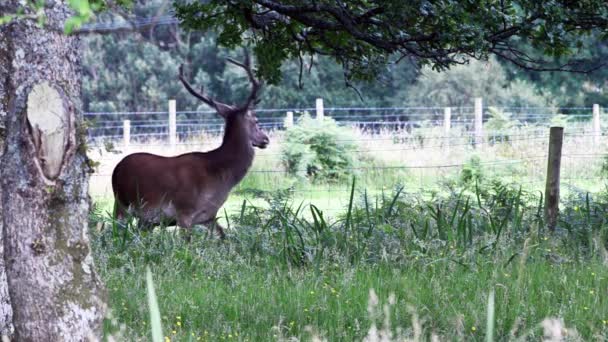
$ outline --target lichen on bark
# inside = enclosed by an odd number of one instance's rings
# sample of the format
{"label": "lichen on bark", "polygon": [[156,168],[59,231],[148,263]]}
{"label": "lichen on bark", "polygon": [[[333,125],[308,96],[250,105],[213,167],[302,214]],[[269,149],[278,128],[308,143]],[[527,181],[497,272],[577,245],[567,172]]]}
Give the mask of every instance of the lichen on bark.
{"label": "lichen on bark", "polygon": [[[5,130],[4,121],[6,117],[7,113],[8,98],[6,88],[8,80],[8,68],[9,64],[7,44],[5,32],[7,31],[7,27],[0,24],[0,158],[4,150]],[[9,295],[5,269],[4,257],[4,248],[1,230],[0,230],[0,334],[4,336],[12,336],[13,333],[12,316],[13,315]],[[2,225],[2,203],[1,199],[2,189],[0,185],[0,228]]]}
{"label": "lichen on bark", "polygon": [[[46,20],[45,27],[39,27],[34,21],[18,19],[3,28],[2,35],[6,42],[6,98],[11,98],[10,103],[6,102],[6,142],[0,165],[0,183],[2,190],[2,215],[6,270],[14,315],[15,339],[27,341],[81,341],[93,336],[100,337],[105,307],[103,289],[95,271],[90,253],[87,225],[89,209],[88,188],[88,175],[82,167],[87,156],[77,148],[80,138],[76,129],[83,120],[80,110],[80,38],[63,35],[63,22],[72,15],[65,0],[47,1],[44,8]],[[5,0],[7,8],[18,9],[20,0]]]}

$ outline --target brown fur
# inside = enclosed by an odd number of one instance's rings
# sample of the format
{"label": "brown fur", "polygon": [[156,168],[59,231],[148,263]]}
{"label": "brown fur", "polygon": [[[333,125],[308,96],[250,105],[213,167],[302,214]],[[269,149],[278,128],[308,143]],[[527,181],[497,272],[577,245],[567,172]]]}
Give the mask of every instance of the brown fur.
{"label": "brown fur", "polygon": [[251,165],[254,157],[253,146],[265,148],[269,141],[268,137],[260,128],[254,114],[250,109],[256,98],[260,85],[254,76],[248,54],[244,64],[229,60],[233,64],[244,68],[253,86],[247,102],[243,106],[237,107],[224,104],[213,99],[203,92],[196,92],[183,76],[183,68],[180,66],[180,79],[190,93],[215,109],[225,120],[225,131],[221,147],[205,153],[199,152],[188,153],[173,157],[165,157],[147,153],[137,153],[129,155],[119,162],[112,174],[112,183],[115,199],[115,210],[117,218],[122,219],[127,212],[139,219],[140,226],[148,228],[159,223],[176,224],[184,228],[190,228],[196,224],[206,224],[210,229],[216,228],[222,238],[225,236],[222,228],[216,221],[217,212],[226,200],[231,189],[243,179]]}
{"label": "brown fur", "polygon": [[158,224],[163,220],[169,224],[176,223],[182,227],[189,228],[196,224],[204,224],[216,226],[221,236],[225,235],[215,220],[217,212],[225,201],[230,191],[245,176],[253,161],[254,151],[247,126],[250,114],[232,113],[227,118],[224,138],[220,147],[207,153],[195,152],[172,157],[165,157],[147,153],[135,153],[124,158],[115,168],[112,177],[112,185],[115,196],[117,216],[122,217],[128,211],[141,220],[143,226]]}

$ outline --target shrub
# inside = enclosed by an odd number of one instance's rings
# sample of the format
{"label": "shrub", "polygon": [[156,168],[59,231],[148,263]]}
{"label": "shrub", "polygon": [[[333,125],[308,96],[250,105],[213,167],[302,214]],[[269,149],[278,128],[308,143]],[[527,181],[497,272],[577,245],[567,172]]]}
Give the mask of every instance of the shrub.
{"label": "shrub", "polygon": [[460,173],[459,181],[463,185],[473,185],[477,183],[481,183],[484,178],[484,172],[481,163],[481,159],[478,155],[474,155],[464,164]]}
{"label": "shrub", "polygon": [[348,128],[339,127],[333,119],[327,117],[321,122],[304,114],[295,126],[287,130],[285,136],[285,141],[282,147],[281,158],[287,170],[290,174],[308,178],[314,181],[337,181],[344,180],[355,173],[355,169],[359,164],[356,154],[357,146],[355,142],[355,137]]}

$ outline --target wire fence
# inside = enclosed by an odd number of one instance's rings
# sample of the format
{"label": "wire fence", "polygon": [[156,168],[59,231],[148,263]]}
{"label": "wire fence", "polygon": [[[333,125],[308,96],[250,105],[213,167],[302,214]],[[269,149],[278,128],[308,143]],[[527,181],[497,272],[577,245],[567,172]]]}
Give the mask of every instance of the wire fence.
{"label": "wire fence", "polygon": [[[404,191],[432,193],[463,177],[463,170],[472,169],[489,177],[498,177],[504,182],[518,184],[530,191],[542,191],[545,182],[550,125],[566,125],[562,160],[562,187],[565,193],[580,191],[596,191],[606,188],[603,166],[607,156],[608,132],[601,129],[601,115],[594,107],[559,108],[485,107],[482,112],[483,131],[476,130],[476,107],[452,107],[447,117],[445,107],[404,107],[400,108],[325,108],[323,115],[331,117],[340,125],[353,128],[353,138],[347,140],[356,144],[356,150],[352,151],[362,164],[349,170],[356,177],[358,195],[385,196],[398,186],[405,186]],[[207,151],[220,145],[224,121],[211,111],[184,111],[175,113],[177,144],[169,146],[170,125],[167,112],[84,113],[90,124],[89,135],[95,160],[101,162],[91,181],[91,194],[98,198],[112,198],[110,178],[113,167],[127,153],[141,151],[169,155],[193,151]],[[292,112],[296,123],[301,115],[318,113],[318,108],[265,109],[256,111],[261,127],[270,133],[272,143],[270,148],[257,153],[254,165],[246,177],[234,190],[225,207],[228,213],[237,211],[243,203],[263,204],[259,192],[288,191],[294,202],[313,203],[327,211],[337,214],[344,210],[349,199],[350,182],[313,182],[296,174],[305,174],[307,170],[286,171],[282,159],[282,147],[283,132],[290,124],[286,117],[286,112]],[[124,146],[124,120],[130,120],[130,142]],[[107,152],[104,143],[111,142],[119,152]]]}
{"label": "wire fence", "polygon": [[[353,108],[331,107],[324,109],[324,116],[329,116],[341,124],[360,128],[372,132],[385,129],[410,131],[422,128],[446,126],[445,107],[403,107]],[[150,139],[169,140],[170,113],[157,111],[151,112],[141,112],[97,112],[84,114],[89,124],[89,138],[93,140],[108,139],[117,139],[124,136],[124,120],[130,120],[131,137],[135,140]],[[502,107],[485,107],[484,122],[499,123],[507,118],[516,121],[518,125],[526,125],[547,126],[554,122],[567,120],[571,123],[589,121],[592,117],[592,107],[542,108]],[[184,140],[200,134],[220,134],[223,128],[223,120],[213,111],[176,111],[176,132],[179,139]],[[315,113],[316,108],[288,108],[284,109],[256,109],[260,127],[267,130],[282,130],[286,128],[286,112],[292,112],[295,120],[304,113]],[[449,126],[469,130],[473,128],[475,120],[474,107],[449,107],[451,111]],[[492,116],[493,113],[501,113],[498,118]]]}

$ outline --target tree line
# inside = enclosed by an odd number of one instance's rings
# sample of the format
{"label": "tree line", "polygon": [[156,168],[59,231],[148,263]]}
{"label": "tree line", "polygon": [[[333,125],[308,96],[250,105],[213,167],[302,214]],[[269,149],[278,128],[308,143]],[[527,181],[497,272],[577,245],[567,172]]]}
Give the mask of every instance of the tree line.
{"label": "tree line", "polygon": [[[298,59],[286,61],[281,69],[282,77],[274,84],[266,84],[259,108],[304,108],[313,106],[316,97],[324,97],[328,106],[343,106],[394,107],[419,105],[434,106],[471,106],[473,97],[483,97],[488,104],[496,105],[530,107],[574,107],[589,106],[594,103],[606,103],[608,72],[604,67],[589,73],[541,72],[523,69],[492,57],[485,61],[473,60],[466,64],[454,66],[440,73],[413,61],[386,65],[373,81],[360,81],[346,84],[343,67],[327,56],[316,56],[303,61],[303,66]],[[83,106],[86,112],[165,111],[168,99],[176,99],[180,110],[203,110],[208,109],[190,97],[180,86],[177,77],[179,65],[184,63],[186,72],[196,85],[201,86],[215,96],[235,101],[243,96],[247,90],[247,80],[239,69],[225,63],[227,57],[241,58],[241,49],[230,50],[219,46],[215,34],[185,31],[176,27],[158,27],[148,35],[134,34],[95,35],[84,38]],[[588,60],[589,65],[608,58],[608,46],[597,34],[585,38],[586,49],[581,49],[581,60]]]}

